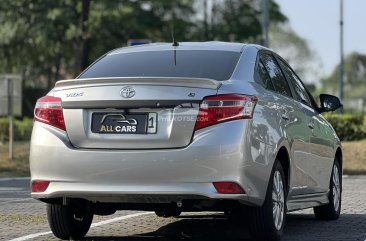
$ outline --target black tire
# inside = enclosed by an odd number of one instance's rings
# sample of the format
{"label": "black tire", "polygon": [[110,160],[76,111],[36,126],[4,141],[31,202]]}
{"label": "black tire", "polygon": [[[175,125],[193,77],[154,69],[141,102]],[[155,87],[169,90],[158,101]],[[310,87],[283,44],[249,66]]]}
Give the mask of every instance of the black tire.
{"label": "black tire", "polygon": [[[329,189],[330,187],[329,196],[329,203],[325,205],[316,207],[314,207],[314,213],[316,218],[320,220],[335,220],[339,218],[341,209],[342,179],[342,173],[338,159],[335,159],[332,169],[332,172],[330,180]],[[337,179],[335,178],[338,178],[338,182],[339,184],[337,188],[336,182]],[[337,200],[336,195],[339,195]],[[339,173],[335,173],[335,171],[337,172]],[[338,203],[338,205],[335,204]]]}
{"label": "black tire", "polygon": [[178,216],[182,213],[181,212],[180,210],[166,210],[162,211],[158,210],[160,211],[155,211],[155,214],[159,217],[165,217],[163,218],[172,217],[180,217]]}
{"label": "black tire", "polygon": [[[276,160],[271,174],[264,203],[262,207],[250,207],[249,210],[250,218],[248,221],[250,233],[255,240],[268,241],[277,241],[281,239],[283,232],[286,220],[286,208],[287,188],[286,181],[282,166],[278,160]],[[275,189],[274,186],[275,174],[278,181],[278,174],[282,181],[282,191],[283,195],[278,194],[280,189]],[[279,219],[275,220],[274,215],[275,217],[274,210],[277,210],[278,216],[281,220]],[[278,201],[272,200],[272,193],[273,191],[275,196]],[[281,185],[276,184],[276,187]],[[277,224],[276,226],[275,221]]]}
{"label": "black tire", "polygon": [[[54,235],[58,238],[64,240],[77,239],[81,239],[85,236],[89,229],[91,225],[93,218],[93,212],[85,207],[82,213],[80,213],[80,208],[79,210],[75,210],[76,207],[69,205],[64,206],[59,204],[47,204],[47,214],[49,225]],[[75,213],[78,212],[78,214]]]}

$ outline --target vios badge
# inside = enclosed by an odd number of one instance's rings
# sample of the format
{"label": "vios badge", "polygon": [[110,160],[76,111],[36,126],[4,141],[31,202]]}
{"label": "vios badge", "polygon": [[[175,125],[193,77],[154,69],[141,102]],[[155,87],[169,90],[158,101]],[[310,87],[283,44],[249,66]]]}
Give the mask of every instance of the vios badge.
{"label": "vios badge", "polygon": [[135,89],[129,86],[125,86],[125,88],[124,86],[120,92],[120,95],[125,98],[132,98],[135,94],[136,93]]}

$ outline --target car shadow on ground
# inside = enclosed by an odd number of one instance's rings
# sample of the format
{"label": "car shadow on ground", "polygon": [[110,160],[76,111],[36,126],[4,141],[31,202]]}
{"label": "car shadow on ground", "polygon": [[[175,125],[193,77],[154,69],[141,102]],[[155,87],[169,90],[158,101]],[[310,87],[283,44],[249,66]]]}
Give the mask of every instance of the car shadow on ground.
{"label": "car shadow on ground", "polygon": [[[101,241],[111,240],[122,241],[135,241],[139,240],[148,241],[168,241],[189,240],[196,241],[227,240],[254,241],[250,236],[246,223],[235,219],[229,219],[222,215],[211,215],[207,216],[199,215],[192,215],[186,216],[182,215],[178,220],[161,227],[155,231],[147,233],[138,234],[130,236],[119,237],[113,236],[91,236],[86,238],[86,240]],[[364,240],[366,237],[366,214],[343,214],[339,220],[333,221],[318,221],[313,214],[288,214],[284,237],[283,241],[290,240],[317,240],[321,241],[326,240],[349,240],[350,236],[357,238],[351,240]]]}

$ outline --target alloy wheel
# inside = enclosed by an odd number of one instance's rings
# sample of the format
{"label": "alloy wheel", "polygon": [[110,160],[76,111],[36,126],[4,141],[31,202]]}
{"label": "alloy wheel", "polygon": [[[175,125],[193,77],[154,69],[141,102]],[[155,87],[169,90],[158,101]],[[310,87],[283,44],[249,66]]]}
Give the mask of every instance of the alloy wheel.
{"label": "alloy wheel", "polygon": [[273,206],[273,218],[274,224],[277,230],[281,229],[284,217],[285,208],[284,197],[284,190],[283,181],[281,175],[281,174],[278,170],[274,173],[273,182],[272,198]]}
{"label": "alloy wheel", "polygon": [[339,204],[341,192],[340,188],[339,171],[337,165],[334,165],[333,170],[333,174],[332,178],[333,184],[333,197],[334,207],[337,212],[339,208]]}

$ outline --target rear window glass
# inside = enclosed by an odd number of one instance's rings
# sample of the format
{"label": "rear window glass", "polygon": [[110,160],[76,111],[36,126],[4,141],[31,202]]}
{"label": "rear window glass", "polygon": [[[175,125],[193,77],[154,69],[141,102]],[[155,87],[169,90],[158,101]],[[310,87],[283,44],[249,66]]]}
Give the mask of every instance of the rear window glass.
{"label": "rear window glass", "polygon": [[113,54],[107,55],[95,63],[78,77],[81,78],[119,77],[180,77],[203,78],[208,78],[218,80],[226,80],[230,78],[240,57],[240,53],[227,51],[205,50],[167,50],[163,51],[150,51]]}

